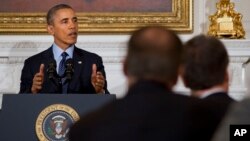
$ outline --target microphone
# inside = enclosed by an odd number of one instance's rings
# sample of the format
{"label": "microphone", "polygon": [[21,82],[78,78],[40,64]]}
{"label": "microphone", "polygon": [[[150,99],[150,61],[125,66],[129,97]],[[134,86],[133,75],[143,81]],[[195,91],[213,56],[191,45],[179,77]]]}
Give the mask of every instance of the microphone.
{"label": "microphone", "polygon": [[53,59],[54,60],[50,61],[48,67],[47,72],[49,80],[53,82],[52,83],[58,88],[58,92],[59,91],[62,89],[60,88],[61,86],[60,82],[61,80],[58,75],[56,69],[56,61]]}
{"label": "microphone", "polygon": [[64,74],[67,80],[70,81],[71,80],[74,73],[74,70],[73,59],[69,58],[71,59],[67,59],[65,63],[65,74]]}
{"label": "microphone", "polygon": [[47,71],[48,77],[50,79],[54,79],[57,75],[56,66],[56,62],[54,59],[49,63]]}

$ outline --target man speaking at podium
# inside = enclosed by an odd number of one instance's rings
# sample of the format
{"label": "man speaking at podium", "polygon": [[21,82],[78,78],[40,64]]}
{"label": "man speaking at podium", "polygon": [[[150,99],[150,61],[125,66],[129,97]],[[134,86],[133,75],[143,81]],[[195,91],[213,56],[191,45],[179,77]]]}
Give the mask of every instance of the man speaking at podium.
{"label": "man speaking at podium", "polygon": [[71,6],[64,4],[60,4],[53,7],[48,11],[47,16],[47,29],[49,34],[53,35],[54,39],[54,42],[52,46],[46,50],[25,60],[24,66],[22,70],[20,88],[20,93],[30,93],[34,94],[39,93],[83,93],[87,94],[94,93],[109,93],[107,89],[107,83],[105,77],[105,72],[102,60],[102,58],[96,54],[85,51],[76,47],[75,44],[77,42],[78,30],[78,23],[77,18],[75,12]]}

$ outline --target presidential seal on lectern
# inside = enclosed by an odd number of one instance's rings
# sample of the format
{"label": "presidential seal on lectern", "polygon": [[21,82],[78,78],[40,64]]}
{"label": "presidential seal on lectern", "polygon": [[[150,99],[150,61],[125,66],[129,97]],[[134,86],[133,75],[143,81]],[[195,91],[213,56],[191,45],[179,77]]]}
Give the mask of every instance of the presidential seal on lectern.
{"label": "presidential seal on lectern", "polygon": [[61,104],[54,104],[47,107],[41,111],[36,121],[35,128],[37,136],[40,141],[66,141],[68,140],[67,135],[69,131],[69,127],[78,120],[79,120],[79,116],[77,112],[71,107],[67,105]]}

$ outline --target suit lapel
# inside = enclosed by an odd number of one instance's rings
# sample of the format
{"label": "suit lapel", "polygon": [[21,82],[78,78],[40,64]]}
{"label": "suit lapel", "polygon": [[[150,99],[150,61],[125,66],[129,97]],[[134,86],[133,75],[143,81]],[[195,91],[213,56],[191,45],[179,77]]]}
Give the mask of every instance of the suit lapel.
{"label": "suit lapel", "polygon": [[44,91],[49,91],[56,92],[58,88],[57,87],[53,82],[52,84],[52,81],[48,79],[47,68],[48,70],[48,64],[54,60],[54,54],[53,56],[52,46],[44,52],[42,56],[43,60],[42,63],[44,63],[45,67],[44,66],[44,71],[45,85],[47,82],[48,86],[45,88],[48,89]]}
{"label": "suit lapel", "polygon": [[81,80],[79,79],[82,71],[83,65],[84,57],[81,51],[76,47],[75,46],[73,54],[74,68],[74,73],[72,79],[70,83],[70,88],[73,89],[74,89],[75,86],[77,86],[77,84],[81,83],[77,81]]}
{"label": "suit lapel", "polygon": [[48,50],[44,52],[43,57],[46,62],[47,63],[48,63],[52,60],[54,59],[52,48],[52,46],[48,49],[46,49]]}

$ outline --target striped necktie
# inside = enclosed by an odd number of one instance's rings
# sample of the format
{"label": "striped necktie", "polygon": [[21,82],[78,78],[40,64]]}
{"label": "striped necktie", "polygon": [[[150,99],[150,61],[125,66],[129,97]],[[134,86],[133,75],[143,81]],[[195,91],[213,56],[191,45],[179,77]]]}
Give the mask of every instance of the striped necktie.
{"label": "striped necktie", "polygon": [[67,89],[68,85],[69,84],[65,83],[66,79],[64,75],[65,71],[65,65],[66,59],[68,55],[66,52],[64,52],[61,54],[62,58],[59,64],[59,67],[58,74],[61,78],[62,92],[64,94],[68,93],[67,92]]}

